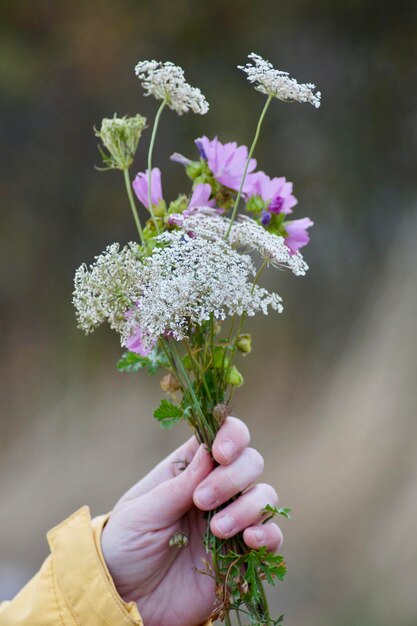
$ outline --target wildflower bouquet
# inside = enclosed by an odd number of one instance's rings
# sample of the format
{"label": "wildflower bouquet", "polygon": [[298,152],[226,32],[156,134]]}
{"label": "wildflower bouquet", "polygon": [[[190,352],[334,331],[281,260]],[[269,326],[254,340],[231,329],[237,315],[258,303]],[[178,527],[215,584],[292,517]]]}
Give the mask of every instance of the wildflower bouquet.
{"label": "wildflower bouquet", "polygon": [[[195,141],[196,155],[192,160],[176,153],[170,159],[183,166],[191,184],[191,192],[170,201],[164,198],[160,170],[152,164],[152,155],[161,114],[168,108],[181,115],[190,111],[201,115],[208,112],[208,104],[201,91],[187,83],[182,69],[168,62],[142,61],[134,68],[145,92],[160,101],[151,133],[146,172],[138,173],[131,184],[130,170],[146,120],[141,116],[104,119],[96,134],[100,138],[104,169],[121,169],[139,240],[121,247],[113,242],[90,266],[82,265],[76,272],[73,299],[79,327],[88,334],[105,321],[120,335],[121,344],[127,349],[117,364],[120,371],[135,372],[144,369],[151,375],[163,370],[161,386],[166,395],[153,415],[165,429],[182,420],[188,422],[198,440],[210,450],[217,432],[228,413],[233,392],[244,383],[236,359],[251,352],[251,336],[243,330],[246,318],[259,312],[266,315],[270,309],[279,313],[283,310],[281,296],[261,286],[260,279],[268,266],[290,269],[297,276],[303,276],[308,268],[299,251],[309,240],[308,229],[313,223],[309,218],[291,219],[296,202],[292,184],[283,177],[271,177],[257,169],[253,154],[267,110],[273,99],[320,105],[320,95],[312,84],[301,84],[257,55],[251,53],[248,65],[238,66],[266,99],[250,149],[203,136]],[[262,581],[273,583],[286,575],[283,557],[268,552],[265,548],[247,549],[241,533],[223,541],[211,534],[210,521],[217,510],[208,514],[204,541],[208,557],[201,567],[214,578],[218,601],[213,610],[213,618],[219,617],[229,624],[231,611],[236,611],[239,623],[244,615],[250,624],[280,624],[283,618],[271,619]],[[266,522],[275,514],[288,515],[288,510],[268,505],[259,514],[259,523]],[[144,226],[140,220],[134,195],[149,213]],[[173,537],[169,545],[184,547],[188,541],[182,533]]]}

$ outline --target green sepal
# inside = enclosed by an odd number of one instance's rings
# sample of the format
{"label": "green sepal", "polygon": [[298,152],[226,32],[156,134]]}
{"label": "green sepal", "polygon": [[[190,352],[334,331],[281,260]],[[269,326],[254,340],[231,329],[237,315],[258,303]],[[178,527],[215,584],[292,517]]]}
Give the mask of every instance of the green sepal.
{"label": "green sepal", "polygon": [[261,213],[262,211],[266,209],[267,205],[263,199],[258,195],[252,195],[248,200],[245,207],[247,211],[256,214],[256,215]]}

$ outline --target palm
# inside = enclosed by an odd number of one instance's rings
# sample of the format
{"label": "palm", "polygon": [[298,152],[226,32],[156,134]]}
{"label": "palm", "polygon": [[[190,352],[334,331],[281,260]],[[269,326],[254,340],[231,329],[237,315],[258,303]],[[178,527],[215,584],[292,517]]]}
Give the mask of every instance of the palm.
{"label": "palm", "polygon": [[[198,624],[204,621],[213,610],[215,599],[213,577],[201,573],[205,568],[205,561],[207,557],[202,540],[206,525],[203,514],[194,508],[182,518],[180,522],[159,530],[155,533],[154,540],[155,553],[153,558],[149,558],[142,582],[138,587],[141,591],[136,599],[145,623],[148,623],[147,616],[152,617],[152,621],[163,626],[184,626],[184,624]],[[169,547],[169,540],[179,529],[188,537],[188,543],[185,548]]]}

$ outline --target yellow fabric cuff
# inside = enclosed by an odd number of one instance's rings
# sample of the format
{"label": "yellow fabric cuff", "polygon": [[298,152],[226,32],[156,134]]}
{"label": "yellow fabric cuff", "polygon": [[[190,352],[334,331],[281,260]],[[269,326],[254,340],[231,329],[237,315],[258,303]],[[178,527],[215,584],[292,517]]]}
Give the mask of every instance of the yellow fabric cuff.
{"label": "yellow fabric cuff", "polygon": [[47,533],[47,537],[51,549],[54,568],[54,578],[76,623],[85,624],[88,615],[88,626],[144,626],[135,602],[125,603],[119,595],[109,573],[102,554],[100,543],[101,533],[108,516],[100,516],[91,522],[89,509],[86,505]]}

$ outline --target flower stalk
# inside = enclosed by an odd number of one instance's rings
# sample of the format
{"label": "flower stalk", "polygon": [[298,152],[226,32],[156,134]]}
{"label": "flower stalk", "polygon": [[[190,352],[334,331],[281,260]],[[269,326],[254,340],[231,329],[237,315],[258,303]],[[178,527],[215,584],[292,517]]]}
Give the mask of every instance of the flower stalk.
{"label": "flower stalk", "polygon": [[240,185],[234,204],[230,221],[230,224],[225,236],[226,240],[229,237],[233,224],[235,220],[238,209],[239,204],[241,197],[243,188],[246,178],[249,165],[259,138],[261,129],[265,116],[273,97],[272,95],[269,95],[262,110],[261,114],[258,121],[254,137],[251,145]]}
{"label": "flower stalk", "polygon": [[156,135],[158,128],[161,115],[168,101],[163,100],[157,111],[154,122],[148,151],[147,165],[148,169],[148,207],[152,217],[155,227],[158,236],[161,232],[154,211],[152,200],[152,158]]}

